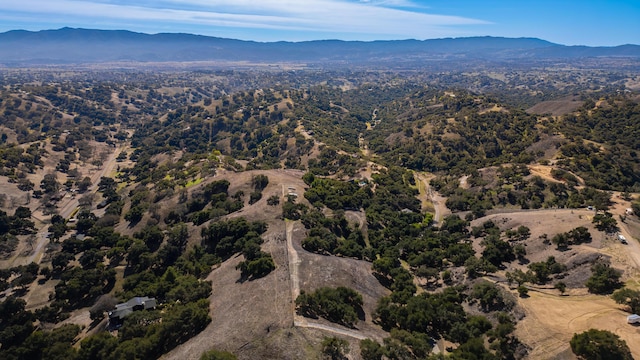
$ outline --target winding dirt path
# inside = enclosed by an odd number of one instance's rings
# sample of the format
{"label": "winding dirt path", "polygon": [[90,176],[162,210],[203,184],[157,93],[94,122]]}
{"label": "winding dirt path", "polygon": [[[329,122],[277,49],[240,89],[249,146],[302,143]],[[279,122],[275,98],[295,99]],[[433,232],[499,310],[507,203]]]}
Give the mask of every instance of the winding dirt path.
{"label": "winding dirt path", "polygon": [[424,204],[429,202],[433,204],[434,212],[434,220],[433,218],[434,225],[438,225],[442,220],[446,216],[451,214],[451,211],[445,205],[446,201],[446,197],[442,196],[430,186],[430,181],[433,176],[427,173],[421,172],[417,172],[415,173],[420,183],[418,185],[420,192],[420,196],[424,206]]}

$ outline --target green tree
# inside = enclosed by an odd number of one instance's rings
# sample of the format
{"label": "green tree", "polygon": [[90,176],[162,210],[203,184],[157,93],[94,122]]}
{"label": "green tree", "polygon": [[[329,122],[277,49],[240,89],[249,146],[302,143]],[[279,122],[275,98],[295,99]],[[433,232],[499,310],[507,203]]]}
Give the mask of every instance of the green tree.
{"label": "green tree", "polygon": [[267,200],[267,204],[271,206],[275,206],[279,205],[280,201],[280,199],[279,195],[271,195]]}
{"label": "green tree", "polygon": [[384,348],[377,342],[373,340],[369,339],[363,339],[360,343],[361,356],[363,360],[381,360],[384,354]]}
{"label": "green tree", "polygon": [[589,360],[632,360],[633,358],[629,348],[625,341],[620,339],[617,335],[605,330],[591,329],[587,331],[579,334],[574,334],[570,342],[571,349],[580,359]]}
{"label": "green tree", "polygon": [[60,185],[57,180],[57,178],[55,174],[45,174],[42,181],[41,182],[40,186],[44,193],[49,194],[50,194],[54,193],[58,191],[60,187]]}
{"label": "green tree", "polygon": [[260,192],[264,189],[265,189],[269,182],[268,176],[261,174],[257,175],[252,177],[252,184],[255,190]]}
{"label": "green tree", "polygon": [[296,300],[296,311],[303,316],[314,317],[320,316],[332,322],[342,324],[346,326],[353,327],[358,320],[359,316],[362,311],[363,300],[362,295],[350,288],[344,287],[331,288],[329,287],[318,288],[314,293],[305,293],[303,290]]}
{"label": "green tree", "polygon": [[78,352],[78,360],[108,359],[114,352],[118,346],[118,339],[107,331],[103,331],[86,338],[81,341],[81,346]]}
{"label": "green tree", "polygon": [[262,197],[262,192],[259,190],[257,190],[250,193],[250,195],[249,204],[253,204],[259,201]]}
{"label": "green tree", "polygon": [[26,302],[11,295],[0,304],[0,328],[0,344],[2,344],[2,350],[15,346],[19,346],[32,332],[34,328],[32,323],[34,319],[33,314],[29,311],[25,311]]}
{"label": "green tree", "polygon": [[83,193],[87,191],[92,184],[91,178],[87,176],[81,180],[77,182],[78,191],[81,193]]}
{"label": "green tree", "polygon": [[470,256],[464,263],[466,271],[469,277],[473,278],[477,278],[478,276],[497,271],[497,267],[485,259],[483,258],[478,258],[474,256]]}
{"label": "green tree", "polygon": [[85,251],[82,256],[78,260],[83,269],[95,269],[98,264],[102,262],[104,258],[104,254],[97,249],[93,248]]}
{"label": "green tree", "polygon": [[640,313],[640,291],[627,288],[616,290],[612,295],[613,300],[617,302],[615,303],[626,305],[630,307],[631,312],[636,314]]}
{"label": "green tree", "polygon": [[347,359],[346,355],[350,351],[348,342],[346,340],[335,337],[325,337],[322,342],[322,352],[325,357],[332,360],[338,360]]}
{"label": "green tree", "polygon": [[471,295],[471,298],[478,299],[481,306],[483,310],[488,311],[497,309],[501,309],[505,308],[506,304],[504,297],[498,286],[491,283],[483,280],[474,285]]}
{"label": "green tree", "polygon": [[570,239],[572,244],[577,244],[588,243],[592,241],[592,237],[590,233],[586,227],[582,226],[581,226],[569,231],[568,236]]}
{"label": "green tree", "polygon": [[613,233],[618,231],[617,221],[613,218],[612,213],[606,212],[603,214],[599,213],[594,216],[592,222],[598,230],[607,233]]}
{"label": "green tree", "polygon": [[569,243],[569,239],[567,234],[565,233],[560,233],[555,235],[552,239],[552,241],[556,246],[558,250],[564,250],[568,248]]}
{"label": "green tree", "polygon": [[20,219],[28,219],[30,218],[32,214],[30,209],[26,207],[20,206],[18,207],[17,207],[14,213],[14,216]]}
{"label": "green tree", "polygon": [[610,267],[609,263],[600,261],[591,266],[592,276],[587,281],[585,285],[591,293],[600,294],[609,294],[621,286],[620,280],[621,273],[617,270]]}
{"label": "green tree", "polygon": [[259,252],[259,254],[256,258],[249,260],[249,259],[242,262],[237,265],[236,268],[241,270],[241,277],[244,279],[250,279],[248,280],[257,279],[268,275],[271,271],[275,270],[275,264],[270,254]]}
{"label": "green tree", "polygon": [[520,297],[527,297],[529,289],[524,285],[519,285],[517,289],[518,292]]}

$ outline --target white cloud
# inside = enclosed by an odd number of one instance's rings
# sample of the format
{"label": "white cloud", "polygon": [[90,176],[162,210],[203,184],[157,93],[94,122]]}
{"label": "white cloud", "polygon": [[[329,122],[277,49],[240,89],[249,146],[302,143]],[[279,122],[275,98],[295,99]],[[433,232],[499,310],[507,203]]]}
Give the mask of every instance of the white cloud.
{"label": "white cloud", "polygon": [[40,19],[44,22],[52,17],[63,23],[67,18],[70,26],[80,26],[82,20],[87,24],[95,24],[97,19],[102,22],[127,24],[136,23],[144,24],[146,28],[152,29],[155,23],[160,30],[169,23],[174,28],[200,26],[281,30],[332,33],[339,37],[343,34],[360,34],[372,37],[379,35],[394,36],[398,38],[423,38],[442,36],[458,27],[487,24],[481,20],[452,16],[434,15],[423,12],[412,2],[405,0],[357,0],[353,1],[337,0],[235,0],[231,1],[215,0],[160,0],[153,2],[142,0],[121,1],[97,0],[21,0],[0,2],[0,10],[6,16],[13,13],[22,17],[31,16],[34,22]]}

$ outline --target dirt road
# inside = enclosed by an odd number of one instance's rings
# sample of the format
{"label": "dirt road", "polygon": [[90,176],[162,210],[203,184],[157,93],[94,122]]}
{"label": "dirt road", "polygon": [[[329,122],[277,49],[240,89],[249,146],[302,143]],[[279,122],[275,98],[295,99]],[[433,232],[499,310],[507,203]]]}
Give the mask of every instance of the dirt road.
{"label": "dirt road", "polygon": [[308,328],[312,328],[327,331],[336,334],[340,335],[354,338],[359,340],[363,340],[369,338],[363,335],[356,331],[338,328],[336,327],[309,321],[305,318],[301,316],[296,315],[294,318],[294,325],[298,327]]}
{"label": "dirt road", "polygon": [[[286,228],[286,233],[287,251],[291,284],[291,292],[293,301],[292,304],[292,309],[294,322],[294,326],[298,327],[319,329],[337,334],[354,338],[361,340],[367,338],[367,337],[356,331],[310,321],[302,316],[298,315],[295,310],[295,300],[300,294],[300,286],[299,271],[300,259],[296,250],[293,244],[293,230],[295,222],[290,220],[285,220]],[[283,194],[284,192],[284,185],[283,187]]]}
{"label": "dirt road", "polygon": [[420,195],[421,199],[425,205],[425,202],[430,202],[433,204],[434,212],[434,217],[433,221],[434,225],[438,225],[442,221],[443,217],[451,214],[451,211],[445,206],[446,198],[442,196],[430,186],[430,182],[431,178],[428,174],[421,172],[416,172],[416,175],[421,184],[419,184]]}
{"label": "dirt road", "polygon": [[[25,258],[20,256],[14,258],[10,266],[26,265],[32,262],[40,263],[49,239],[48,224],[43,224],[43,227],[37,232],[36,236],[37,242],[31,255]],[[108,175],[113,171],[116,165],[116,157],[125,146],[117,146],[114,150],[103,164],[100,170],[96,171],[90,176],[92,184],[88,191],[94,193],[97,191],[100,178]],[[68,193],[61,201],[59,205],[59,214],[67,220],[79,206],[79,197],[72,196]]]}
{"label": "dirt road", "polygon": [[627,246],[627,253],[630,259],[635,265],[636,269],[640,270],[640,244],[629,231],[625,224],[620,224],[620,233],[625,236],[628,242]]}
{"label": "dirt road", "polygon": [[[299,268],[300,260],[298,254],[293,245],[292,238],[293,228],[294,222],[289,220],[285,220],[286,224],[287,253],[288,257],[289,268],[291,284],[291,290],[292,298],[294,302],[300,293],[299,276]],[[294,317],[295,315],[295,303],[293,304],[294,308]]]}

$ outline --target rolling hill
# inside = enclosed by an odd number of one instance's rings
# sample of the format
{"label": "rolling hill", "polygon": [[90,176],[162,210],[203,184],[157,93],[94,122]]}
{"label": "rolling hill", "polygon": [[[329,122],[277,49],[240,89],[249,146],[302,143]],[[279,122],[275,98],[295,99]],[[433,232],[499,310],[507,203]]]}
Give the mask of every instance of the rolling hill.
{"label": "rolling hill", "polygon": [[366,42],[329,40],[298,42],[275,42],[265,43],[177,33],[146,34],[120,30],[101,30],[62,28],[57,30],[31,31],[17,30],[0,33],[0,63],[9,66],[29,64],[70,64],[115,62],[122,61],[145,62],[230,61],[323,63],[328,62],[345,62],[351,64],[384,63],[436,60],[499,61],[518,59],[544,59],[602,57],[640,57],[640,45],[627,45],[612,47],[565,46],[534,38],[469,37],[422,40],[403,40]]}

